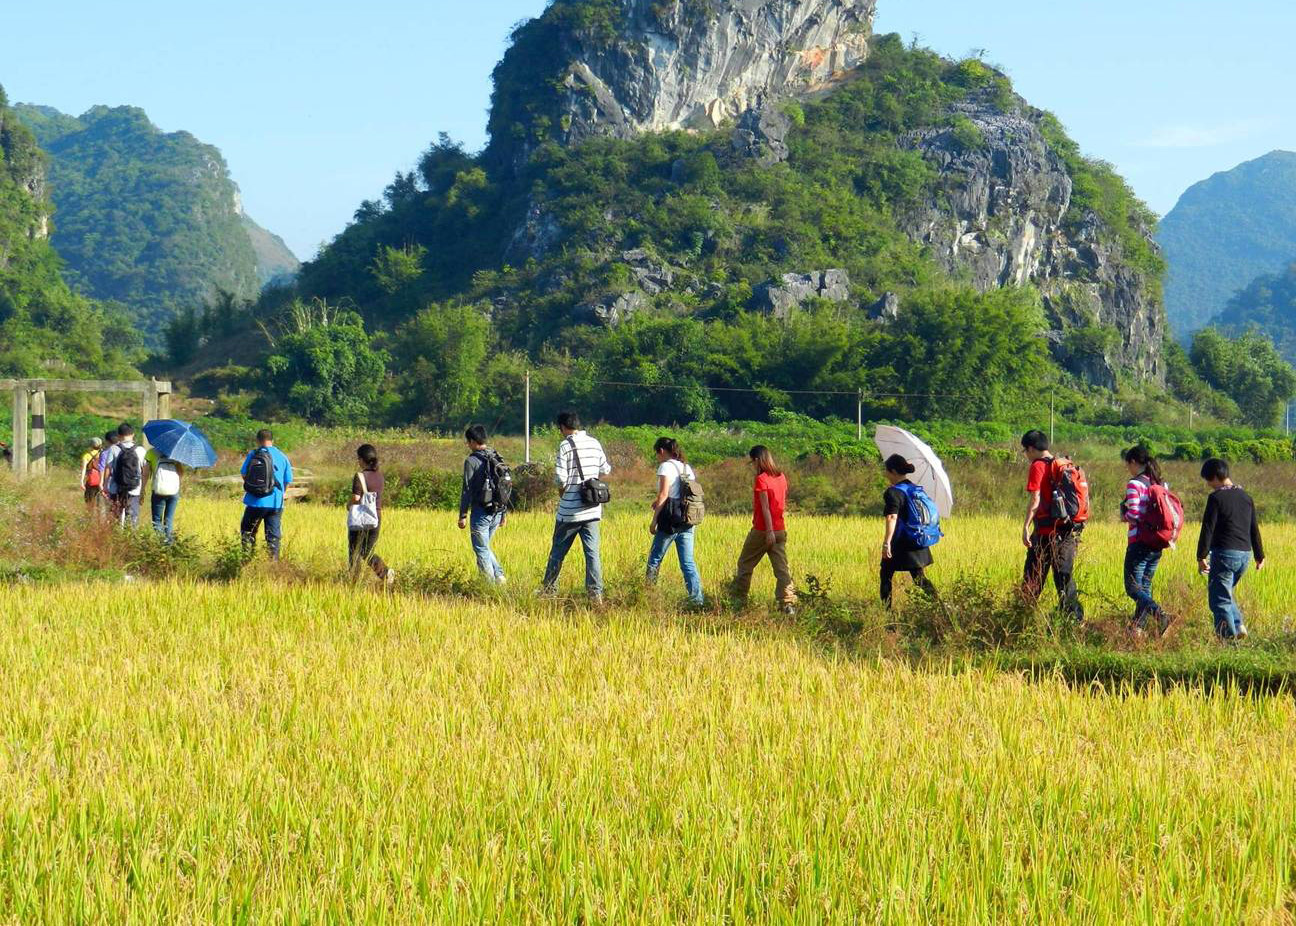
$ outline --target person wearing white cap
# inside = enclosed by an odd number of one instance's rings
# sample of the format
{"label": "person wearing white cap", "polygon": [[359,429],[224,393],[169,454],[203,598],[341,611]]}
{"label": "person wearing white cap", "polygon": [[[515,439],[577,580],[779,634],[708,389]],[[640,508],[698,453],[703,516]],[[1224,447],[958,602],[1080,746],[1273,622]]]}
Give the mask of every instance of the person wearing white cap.
{"label": "person wearing white cap", "polygon": [[89,448],[81,457],[80,483],[83,493],[83,499],[87,506],[95,506],[100,495],[102,478],[102,469],[99,465],[100,456],[103,446],[103,438],[95,437],[91,440]]}

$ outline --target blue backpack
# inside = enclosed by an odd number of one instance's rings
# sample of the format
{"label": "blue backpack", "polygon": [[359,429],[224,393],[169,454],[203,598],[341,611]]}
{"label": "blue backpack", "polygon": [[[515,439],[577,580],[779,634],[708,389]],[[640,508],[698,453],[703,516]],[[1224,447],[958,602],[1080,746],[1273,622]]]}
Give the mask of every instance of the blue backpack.
{"label": "blue backpack", "polygon": [[939,511],[935,503],[921,486],[906,482],[902,482],[894,486],[906,496],[908,504],[899,519],[899,530],[916,548],[923,549],[933,546],[942,539]]}

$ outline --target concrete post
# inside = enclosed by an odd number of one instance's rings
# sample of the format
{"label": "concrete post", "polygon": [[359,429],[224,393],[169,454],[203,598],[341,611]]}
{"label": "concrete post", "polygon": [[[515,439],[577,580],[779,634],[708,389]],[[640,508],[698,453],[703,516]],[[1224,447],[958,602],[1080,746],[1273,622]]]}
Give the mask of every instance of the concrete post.
{"label": "concrete post", "polygon": [[46,392],[37,390],[31,394],[31,451],[29,464],[31,473],[35,475],[45,474],[47,467],[46,426]]}
{"label": "concrete post", "polygon": [[13,472],[20,477],[26,476],[28,472],[28,392],[25,384],[19,384],[13,389],[12,412],[12,445]]}
{"label": "concrete post", "polygon": [[143,429],[144,424],[157,418],[158,395],[155,389],[143,393],[143,417],[137,438],[137,443],[146,448],[150,446]]}
{"label": "concrete post", "polygon": [[171,418],[170,409],[170,403],[171,395],[169,391],[157,391],[156,418],[164,420]]}

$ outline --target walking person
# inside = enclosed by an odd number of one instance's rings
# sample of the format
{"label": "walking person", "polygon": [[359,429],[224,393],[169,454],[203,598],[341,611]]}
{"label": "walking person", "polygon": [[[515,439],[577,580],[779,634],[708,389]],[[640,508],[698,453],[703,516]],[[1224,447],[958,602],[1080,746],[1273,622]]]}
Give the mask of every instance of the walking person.
{"label": "walking person", "polygon": [[562,488],[550,553],[540,592],[546,596],[555,594],[557,583],[565,557],[578,536],[581,542],[585,559],[585,581],[587,594],[593,603],[601,604],[604,592],[600,548],[600,525],[603,503],[611,497],[600,477],[611,473],[611,466],[601,444],[582,429],[579,415],[568,410],[557,416],[556,422],[563,437],[556,454],[555,481]]}
{"label": "walking person", "polygon": [[1197,552],[1199,571],[1208,576],[1208,598],[1217,636],[1225,642],[1244,640],[1248,634],[1242,613],[1236,601],[1236,586],[1254,559],[1256,571],[1263,570],[1265,554],[1253,500],[1246,492],[1232,482],[1228,462],[1214,457],[1203,464],[1200,477],[1212,488],[1203,517]]}
{"label": "walking person", "polygon": [[349,568],[353,576],[357,576],[361,567],[367,564],[388,587],[394,584],[395,574],[374,552],[379,538],[382,518],[382,502],[384,487],[384,477],[379,468],[379,459],[375,446],[364,444],[357,448],[358,472],[353,476],[351,496],[348,501],[348,550]]}
{"label": "walking person", "polygon": [[279,560],[282,535],[282,518],[287,490],[293,480],[293,471],[290,461],[274,444],[272,431],[263,428],[256,435],[257,446],[246,456],[241,468],[245,492],[243,502],[245,509],[240,526],[241,540],[245,553],[250,554],[255,550],[258,529],[263,527],[266,544],[271,560]]}
{"label": "walking person", "polygon": [[1159,463],[1144,446],[1135,446],[1123,452],[1122,456],[1130,476],[1121,506],[1121,517],[1128,525],[1128,540],[1124,563],[1124,582],[1126,594],[1136,603],[1131,626],[1134,637],[1144,637],[1149,619],[1156,616],[1158,623],[1158,632],[1164,634],[1170,622],[1151,593],[1152,582],[1164,549],[1151,543],[1143,524],[1150,502],[1152,486],[1165,486]]}
{"label": "walking person", "polygon": [[162,456],[154,449],[149,449],[145,459],[150,475],[150,508],[153,529],[169,544],[174,541],[174,519],[181,491],[181,480],[186,468],[175,461]]}
{"label": "walking person", "polygon": [[115,503],[109,493],[109,484],[111,476],[110,466],[113,453],[113,448],[117,441],[117,433],[115,428],[105,433],[103,440],[103,445],[97,457],[97,462],[100,473],[100,485],[97,500],[98,510],[101,516],[111,517],[114,513]]}
{"label": "walking person", "polygon": [[653,538],[647,563],[646,577],[649,585],[655,585],[661,565],[671,546],[675,547],[689,602],[694,606],[702,606],[704,602],[702,583],[695,561],[695,526],[687,523],[680,515],[684,480],[696,482],[696,474],[685,459],[677,440],[662,436],[655,442],[654,449],[658,464],[657,474],[658,492],[652,504],[649,531]]}
{"label": "walking person", "polygon": [[480,425],[473,425],[465,430],[465,439],[469,452],[464,463],[458,525],[461,530],[468,529],[479,572],[486,582],[495,585],[504,585],[507,581],[506,575],[491,546],[494,533],[505,524],[508,498],[501,497],[500,484],[507,480],[511,488],[511,476],[503,475],[508,473],[501,456],[487,444],[488,437],[486,429]]}
{"label": "walking person", "polygon": [[87,506],[92,508],[96,505],[101,492],[103,470],[99,464],[104,442],[102,438],[96,437],[91,440],[89,448],[81,457],[80,484],[83,494],[83,500]]}
{"label": "walking person", "polygon": [[755,474],[753,490],[753,525],[741,550],[732,587],[733,597],[741,604],[747,600],[755,568],[767,555],[776,578],[776,602],[786,614],[794,614],[797,598],[787,555],[787,534],[784,515],[788,488],[786,476],[778,467],[769,449],[763,445],[757,445],[749,450],[749,459]]}
{"label": "walking person", "polygon": [[128,423],[122,423],[117,430],[117,440],[109,452],[108,461],[108,494],[114,505],[114,515],[121,526],[137,527],[139,522],[141,498],[145,479],[145,449],[134,442],[134,428]]}
{"label": "walking person", "polygon": [[1058,594],[1059,608],[1077,623],[1084,622],[1084,613],[1073,573],[1083,524],[1069,522],[1060,523],[1053,510],[1054,499],[1061,473],[1061,461],[1052,454],[1048,437],[1040,430],[1031,430],[1022,436],[1021,445],[1030,465],[1026,485],[1029,498],[1021,539],[1027,551],[1023,573],[1022,592],[1027,601],[1033,604],[1037,601],[1050,571]]}
{"label": "walking person", "polygon": [[[902,455],[894,454],[884,462],[884,473],[889,486],[884,493],[884,533],[880,574],[880,598],[889,609],[893,603],[893,582],[896,572],[908,572],[916,586],[930,597],[937,597],[936,590],[924,572],[934,563],[930,548],[934,532],[915,522],[917,505],[934,514],[936,510],[921,488],[906,478],[916,470]],[[934,536],[939,538],[938,515],[937,522],[928,520],[928,524],[935,526]]]}

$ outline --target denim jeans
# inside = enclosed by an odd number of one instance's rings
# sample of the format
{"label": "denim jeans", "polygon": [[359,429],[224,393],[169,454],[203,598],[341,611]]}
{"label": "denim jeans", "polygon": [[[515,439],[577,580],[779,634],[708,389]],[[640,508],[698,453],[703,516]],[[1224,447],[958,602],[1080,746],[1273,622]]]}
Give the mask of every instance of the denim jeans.
{"label": "denim jeans", "polygon": [[151,496],[151,508],[152,522],[154,530],[163,535],[168,543],[174,541],[174,518],[179,496],[160,496],[153,492]]}
{"label": "denim jeans", "polygon": [[555,589],[566,556],[578,536],[581,540],[586,566],[586,590],[591,598],[600,599],[603,593],[603,582],[600,552],[600,521],[594,520],[582,522],[572,522],[556,521],[551,550],[542,585],[547,590]]}
{"label": "denim jeans", "polygon": [[1125,592],[1135,603],[1134,625],[1141,629],[1145,627],[1150,616],[1160,614],[1161,608],[1151,595],[1151,585],[1161,559],[1163,551],[1141,543],[1132,543],[1127,546],[1124,564],[1124,574]]}
{"label": "denim jeans", "polygon": [[675,546],[686,589],[690,602],[700,605],[704,603],[702,584],[694,557],[695,531],[694,526],[674,534],[660,528],[654,535],[647,563],[647,579],[652,583],[656,582],[661,565],[671,546]]}
{"label": "denim jeans", "polygon": [[240,527],[241,539],[245,551],[251,553],[255,548],[257,531],[260,526],[264,525],[265,540],[272,560],[278,560],[280,553],[281,531],[283,509],[258,508],[248,506],[245,510]]}
{"label": "denim jeans", "polygon": [[1235,600],[1235,586],[1251,564],[1251,552],[1216,549],[1211,549],[1208,591],[1209,605],[1213,615],[1217,635],[1222,639],[1232,639],[1245,629],[1243,616]]}
{"label": "denim jeans", "polygon": [[122,526],[128,526],[132,528],[138,527],[140,515],[140,509],[141,495],[118,495],[116,505],[119,522]]}
{"label": "denim jeans", "polygon": [[502,584],[507,576],[491,547],[491,541],[495,532],[501,527],[504,519],[504,512],[489,513],[475,506],[471,510],[469,525],[471,545],[475,554],[479,571],[485,580],[493,584]]}

